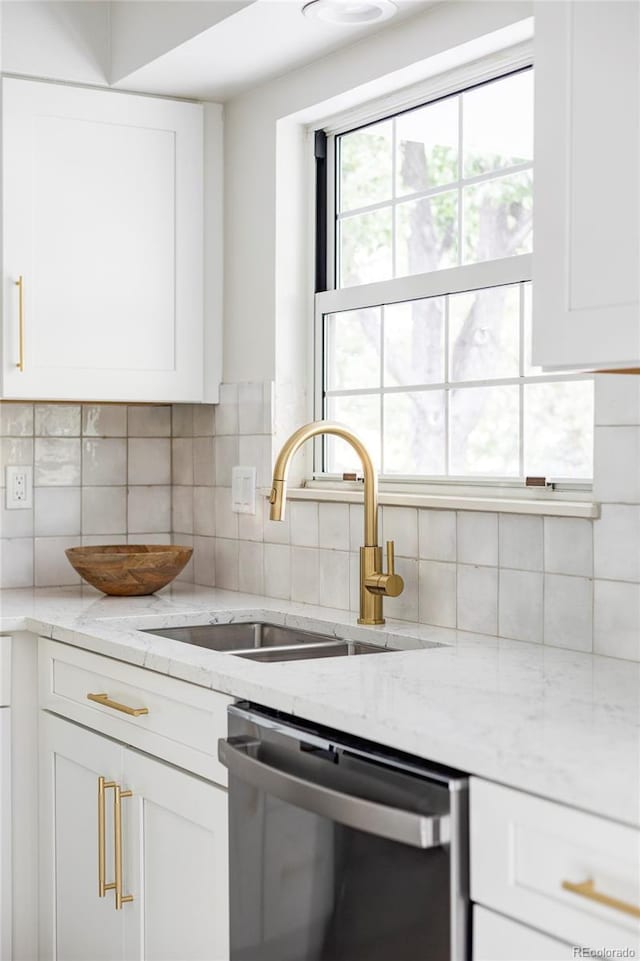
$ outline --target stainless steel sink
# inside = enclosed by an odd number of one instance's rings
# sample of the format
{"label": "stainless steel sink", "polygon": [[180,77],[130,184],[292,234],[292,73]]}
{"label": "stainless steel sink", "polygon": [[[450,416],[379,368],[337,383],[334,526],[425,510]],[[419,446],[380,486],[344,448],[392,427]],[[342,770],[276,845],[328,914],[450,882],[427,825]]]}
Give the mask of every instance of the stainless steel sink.
{"label": "stainless steel sink", "polygon": [[262,662],[270,662],[381,653],[392,650],[364,643],[340,639],[330,636],[262,622],[251,622],[149,630],[143,632],[173,639],[181,642]]}

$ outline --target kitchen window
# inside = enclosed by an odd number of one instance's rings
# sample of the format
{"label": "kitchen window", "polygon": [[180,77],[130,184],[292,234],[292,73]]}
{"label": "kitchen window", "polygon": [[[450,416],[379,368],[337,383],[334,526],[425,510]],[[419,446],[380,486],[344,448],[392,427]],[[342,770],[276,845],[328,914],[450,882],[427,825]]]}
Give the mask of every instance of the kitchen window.
{"label": "kitchen window", "polygon": [[[530,356],[532,287],[531,272],[533,193],[533,68],[527,67],[353,128],[329,134],[326,142],[327,170],[326,279],[316,295],[316,417],[346,422],[367,444],[383,480],[513,484],[522,487],[527,476],[541,476],[560,484],[587,486],[593,473],[593,378],[583,373],[546,373],[532,365]],[[316,477],[336,477],[354,468],[353,455],[343,441],[325,436],[316,447]]]}

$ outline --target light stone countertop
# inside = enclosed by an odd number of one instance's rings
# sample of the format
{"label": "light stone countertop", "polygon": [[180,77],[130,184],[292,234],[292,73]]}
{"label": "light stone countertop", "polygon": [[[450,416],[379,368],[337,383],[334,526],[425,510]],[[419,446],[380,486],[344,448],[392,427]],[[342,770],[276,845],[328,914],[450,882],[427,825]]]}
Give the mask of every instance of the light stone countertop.
{"label": "light stone countertop", "polygon": [[[355,614],[233,592],[177,584],[154,596],[138,598],[107,598],[88,588],[0,590],[0,632],[27,630],[282,711],[526,791],[634,825],[640,825],[640,663],[397,621],[378,627],[358,627]],[[256,618],[404,649],[398,653],[280,663],[258,663],[139,632],[135,629],[249,620]]]}

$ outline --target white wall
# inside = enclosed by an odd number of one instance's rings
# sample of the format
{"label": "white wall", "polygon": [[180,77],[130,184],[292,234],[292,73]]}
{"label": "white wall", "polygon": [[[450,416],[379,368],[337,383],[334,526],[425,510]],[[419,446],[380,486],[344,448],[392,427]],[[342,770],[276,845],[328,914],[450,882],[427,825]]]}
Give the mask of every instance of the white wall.
{"label": "white wall", "polygon": [[[309,302],[311,275],[299,255],[292,256],[292,245],[305,252],[308,243],[309,227],[304,206],[293,209],[282,172],[291,161],[285,138],[295,156],[300,144],[283,118],[301,124],[365,101],[392,88],[405,86],[441,68],[443,52],[458,49],[468,60],[478,56],[481,48],[473,46],[475,40],[531,16],[530,2],[487,2],[459,2],[438,4],[415,17],[256,88],[228,102],[225,108],[225,301],[224,382],[271,381],[281,381],[276,343],[283,337],[297,337],[297,354],[285,357],[289,372],[306,367],[305,341],[296,336],[295,325],[309,326],[309,317],[301,315],[302,305]],[[277,227],[288,223],[288,234]],[[297,180],[292,189],[301,191]]]}

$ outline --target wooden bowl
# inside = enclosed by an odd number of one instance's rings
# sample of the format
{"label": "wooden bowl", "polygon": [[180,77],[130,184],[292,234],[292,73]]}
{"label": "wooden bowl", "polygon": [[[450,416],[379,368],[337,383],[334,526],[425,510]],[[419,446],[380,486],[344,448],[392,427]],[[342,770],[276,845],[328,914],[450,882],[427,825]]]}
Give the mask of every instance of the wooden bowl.
{"label": "wooden bowl", "polygon": [[68,548],[65,552],[70,563],[83,579],[108,595],[127,596],[149,595],[159,590],[173,580],[183,569],[192,555],[192,547],[172,545],[142,545],[131,544]]}

